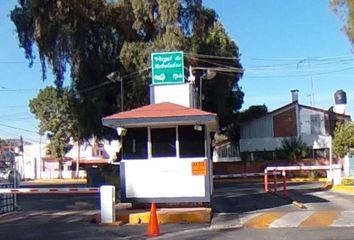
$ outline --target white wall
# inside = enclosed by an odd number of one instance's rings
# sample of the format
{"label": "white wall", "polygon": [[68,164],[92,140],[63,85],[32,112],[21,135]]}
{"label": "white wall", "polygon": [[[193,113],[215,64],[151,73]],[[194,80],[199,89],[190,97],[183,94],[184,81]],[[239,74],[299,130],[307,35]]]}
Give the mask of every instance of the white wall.
{"label": "white wall", "polygon": [[[129,198],[151,198],[174,197],[205,197],[205,175],[192,175],[192,162],[204,161],[204,158],[196,158],[194,159],[178,159],[174,160],[170,159],[152,160],[128,160],[124,161],[125,165],[125,186],[126,196]],[[210,169],[206,174],[209,174]]]}
{"label": "white wall", "polygon": [[150,102],[151,104],[155,104],[164,102],[168,102],[176,104],[187,107],[196,107],[196,96],[193,89],[193,85],[190,83],[185,83],[183,84],[160,85],[150,85]]}
{"label": "white wall", "polygon": [[304,141],[307,145],[313,149],[317,149],[330,148],[331,144],[331,136],[319,135],[301,135],[301,140]]}
{"label": "white wall", "polygon": [[18,168],[23,178],[27,179],[31,179],[40,178],[41,176],[41,168],[42,164],[41,157],[45,156],[45,149],[46,145],[45,143],[39,144],[40,143],[36,143],[29,145],[25,145],[24,148],[23,159],[22,156],[18,157]]}

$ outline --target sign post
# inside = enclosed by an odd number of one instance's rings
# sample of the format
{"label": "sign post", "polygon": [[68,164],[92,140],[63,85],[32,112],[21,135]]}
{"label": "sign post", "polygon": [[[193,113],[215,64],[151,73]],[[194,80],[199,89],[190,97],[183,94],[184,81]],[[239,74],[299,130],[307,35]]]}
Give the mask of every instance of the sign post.
{"label": "sign post", "polygon": [[182,50],[177,52],[166,52],[152,53],[151,57],[152,67],[152,84],[175,84],[184,83],[184,56]]}

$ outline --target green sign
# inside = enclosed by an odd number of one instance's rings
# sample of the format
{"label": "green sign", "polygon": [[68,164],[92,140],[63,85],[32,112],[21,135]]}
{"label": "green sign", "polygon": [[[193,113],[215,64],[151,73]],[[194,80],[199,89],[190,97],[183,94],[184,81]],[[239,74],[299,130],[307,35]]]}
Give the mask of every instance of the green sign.
{"label": "green sign", "polygon": [[184,83],[184,56],[182,50],[177,52],[170,52],[152,53],[151,57],[152,59],[152,84],[171,84]]}

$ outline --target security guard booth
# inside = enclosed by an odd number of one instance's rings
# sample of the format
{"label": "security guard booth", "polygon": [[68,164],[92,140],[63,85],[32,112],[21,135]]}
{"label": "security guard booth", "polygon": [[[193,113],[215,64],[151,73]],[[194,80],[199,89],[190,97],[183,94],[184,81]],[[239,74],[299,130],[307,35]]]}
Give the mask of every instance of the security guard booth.
{"label": "security guard booth", "polygon": [[121,151],[120,174],[121,202],[144,203],[152,202],[161,203],[192,202],[201,202],[206,203],[210,202],[212,191],[212,178],[211,141],[210,133],[218,130],[218,123],[216,114],[192,108],[169,102],[160,102],[131,110],[117,113],[102,119],[103,125],[116,129],[121,138],[122,146]]}

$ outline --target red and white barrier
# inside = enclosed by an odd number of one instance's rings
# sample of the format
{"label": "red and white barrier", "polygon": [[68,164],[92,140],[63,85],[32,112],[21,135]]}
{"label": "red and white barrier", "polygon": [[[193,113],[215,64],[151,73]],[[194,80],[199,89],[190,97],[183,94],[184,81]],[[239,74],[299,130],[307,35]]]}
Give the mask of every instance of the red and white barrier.
{"label": "red and white barrier", "polygon": [[97,188],[0,188],[0,194],[69,194],[78,193],[82,194],[93,193],[99,193],[101,189]]}
{"label": "red and white barrier", "polygon": [[242,178],[258,176],[262,176],[265,174],[263,173],[240,173],[238,174],[226,174],[214,175],[213,178],[215,179],[232,178]]}
{"label": "red and white barrier", "polygon": [[269,166],[271,167],[267,167],[266,170],[271,171],[284,171],[282,170],[288,171],[305,170],[329,170],[330,168],[330,166],[274,166],[276,167]]}
{"label": "red and white barrier", "polygon": [[326,170],[341,169],[340,165],[336,165],[328,166],[320,165],[322,166],[270,166],[265,168],[264,173],[264,188],[265,192],[269,192],[268,183],[268,174],[273,174],[274,190],[274,192],[277,192],[277,178],[276,173],[277,171],[281,171],[282,175],[283,191],[284,196],[287,196],[286,174],[286,171],[290,171],[309,170]]}

